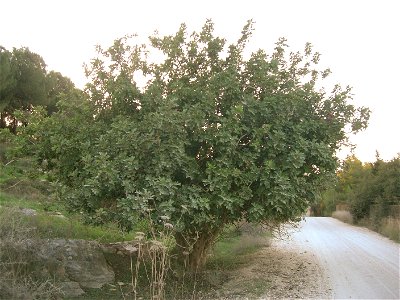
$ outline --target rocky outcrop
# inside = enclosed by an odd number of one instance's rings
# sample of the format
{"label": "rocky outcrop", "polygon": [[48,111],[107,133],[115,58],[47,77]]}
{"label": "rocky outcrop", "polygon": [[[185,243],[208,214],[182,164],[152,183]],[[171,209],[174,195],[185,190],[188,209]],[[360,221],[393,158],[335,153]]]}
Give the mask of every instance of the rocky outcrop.
{"label": "rocky outcrop", "polygon": [[[132,241],[130,242],[119,242],[111,243],[101,244],[101,248],[104,253],[121,255],[124,256],[129,256],[137,252],[139,248],[139,242]],[[143,247],[143,243],[141,246]]]}
{"label": "rocky outcrop", "polygon": [[66,297],[83,295],[85,288],[101,288],[104,284],[113,282],[115,277],[112,269],[107,263],[105,259],[100,244],[94,241],[56,239],[54,240],[46,240],[38,246],[35,256],[35,268],[34,272],[36,276],[43,277],[48,277],[55,278]]}

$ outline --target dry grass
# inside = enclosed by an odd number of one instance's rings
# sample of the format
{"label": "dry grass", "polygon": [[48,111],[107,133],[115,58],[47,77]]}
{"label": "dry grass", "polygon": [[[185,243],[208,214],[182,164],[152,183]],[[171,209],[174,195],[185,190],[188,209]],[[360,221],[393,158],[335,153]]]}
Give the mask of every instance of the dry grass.
{"label": "dry grass", "polygon": [[235,254],[242,255],[247,253],[251,253],[262,248],[270,246],[271,242],[271,240],[264,235],[265,236],[257,236],[246,234],[244,234],[240,236],[239,243],[236,244],[232,246],[231,250],[233,254]]}
{"label": "dry grass", "polygon": [[382,224],[380,228],[380,233],[389,238],[395,241],[400,242],[400,219],[393,218],[391,217],[387,217],[389,218],[385,218],[382,220]]}
{"label": "dry grass", "polygon": [[50,279],[40,279],[33,278],[30,273],[31,262],[34,260],[32,255],[35,250],[36,244],[38,240],[35,236],[35,229],[27,227],[19,210],[12,208],[0,209],[0,299],[54,299],[61,295],[60,289],[56,287]]}
{"label": "dry grass", "polygon": [[[383,235],[387,237],[396,242],[400,242],[400,218],[386,217],[384,218],[378,219],[378,221],[372,221],[371,218],[364,218],[358,221],[357,225],[366,227]],[[340,210],[332,213],[332,217],[333,217],[341,221],[346,223],[353,224],[353,218],[349,211]]]}
{"label": "dry grass", "polygon": [[332,217],[337,219],[341,221],[349,224],[353,224],[353,218],[350,212],[348,211],[342,210],[338,210],[340,211],[335,211],[332,213]]}
{"label": "dry grass", "polygon": [[252,254],[265,247],[269,246],[271,242],[271,233],[258,226],[251,224],[246,224],[240,227],[239,231],[233,227],[224,229],[225,231],[215,245],[207,263],[207,268],[211,270],[233,270],[248,262],[248,255]]}

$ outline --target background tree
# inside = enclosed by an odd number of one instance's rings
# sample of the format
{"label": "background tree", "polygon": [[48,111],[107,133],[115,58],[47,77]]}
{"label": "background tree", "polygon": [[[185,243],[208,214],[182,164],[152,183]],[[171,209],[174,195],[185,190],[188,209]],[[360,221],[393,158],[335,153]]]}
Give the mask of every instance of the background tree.
{"label": "background tree", "polygon": [[[62,185],[63,197],[72,209],[84,212],[92,222],[117,221],[122,228],[130,229],[140,217],[149,214],[157,222],[161,216],[168,217],[174,226],[179,253],[189,253],[188,263],[194,270],[205,262],[207,252],[224,225],[240,221],[279,223],[297,219],[314,200],[318,190],[334,173],[337,166],[336,151],[346,140],[345,128],[355,132],[366,127],[369,111],[365,108],[356,108],[348,102],[351,98],[350,88],[343,89],[337,85],[330,94],[316,89],[316,81],[329,75],[329,70],[317,71],[319,53],[313,52],[310,44],[306,44],[304,52],[287,53],[286,39],[280,39],[270,57],[262,50],[253,53],[249,59],[244,59],[243,52],[252,32],[252,21],[246,24],[238,41],[228,46],[225,39],[213,35],[213,22],[207,21],[200,32],[188,35],[184,24],[175,35],[162,37],[155,35],[149,38],[150,46],[134,44],[129,37],[119,39],[107,50],[98,47],[99,56],[86,69],[90,82],[87,86],[87,99],[74,107],[62,101],[60,111],[44,121],[41,128],[33,137],[38,146],[37,155],[48,162],[48,166]],[[149,79],[144,88],[139,88],[134,80],[138,73]],[[148,59],[152,52],[162,59],[158,64]]]}
{"label": "background tree", "polygon": [[354,197],[355,190],[358,188],[363,181],[368,181],[367,177],[369,177],[371,169],[371,164],[363,164],[355,155],[351,155],[346,158],[343,163],[341,170],[338,171],[338,180],[339,178],[338,192],[343,195],[341,200],[345,202]]}
{"label": "background tree", "polygon": [[63,76],[60,72],[50,71],[46,76],[47,101],[46,109],[49,116],[58,110],[57,103],[66,96],[70,95],[70,94],[79,91],[75,87],[74,83],[67,77]]}
{"label": "background tree", "polygon": [[62,76],[60,73],[52,71],[47,73],[46,68],[46,64],[41,56],[32,52],[27,48],[14,49],[11,53],[4,48],[0,46],[0,109],[1,117],[0,128],[4,128],[9,127],[12,132],[15,133],[18,125],[23,120],[16,118],[15,111],[21,111],[29,114],[35,106],[45,106],[49,115],[57,110],[56,103],[60,100],[61,95],[76,92],[76,88],[69,78]]}
{"label": "background tree", "polygon": [[0,117],[1,115],[0,122],[0,128],[5,128],[7,124],[6,123],[6,114],[5,109],[9,104],[12,98],[12,93],[15,89],[16,83],[14,72],[11,61],[12,53],[8,52],[4,47],[0,46]]}
{"label": "background tree", "polygon": [[13,49],[12,64],[15,71],[16,85],[9,104],[5,109],[8,114],[8,116],[11,120],[11,128],[13,132],[15,132],[19,121],[13,116],[14,110],[30,111],[33,106],[40,105],[46,106],[47,102],[46,79],[46,64],[41,56],[32,52],[27,48]]}

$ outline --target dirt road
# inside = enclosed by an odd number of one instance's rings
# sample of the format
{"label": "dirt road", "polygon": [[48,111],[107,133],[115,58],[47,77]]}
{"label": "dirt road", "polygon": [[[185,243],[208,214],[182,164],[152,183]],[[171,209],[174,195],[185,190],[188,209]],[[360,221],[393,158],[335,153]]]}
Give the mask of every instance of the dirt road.
{"label": "dirt road", "polygon": [[301,224],[299,229],[290,230],[290,239],[279,243],[282,248],[297,248],[315,256],[327,278],[331,291],[330,297],[337,299],[347,299],[351,298],[364,299],[399,299],[399,279],[399,245],[367,229],[351,226],[332,218],[307,218]]}

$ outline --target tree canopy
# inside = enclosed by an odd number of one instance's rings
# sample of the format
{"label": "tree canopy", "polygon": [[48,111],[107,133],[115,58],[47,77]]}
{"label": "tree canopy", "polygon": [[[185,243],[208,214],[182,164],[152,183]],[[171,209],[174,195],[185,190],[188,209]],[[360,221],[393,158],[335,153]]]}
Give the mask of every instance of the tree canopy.
{"label": "tree canopy", "polygon": [[[224,38],[214,36],[214,23],[207,21],[200,32],[188,34],[186,26],[182,25],[176,34],[167,36],[152,35],[148,45],[135,44],[135,37],[118,38],[109,49],[97,48],[99,55],[85,68],[89,81],[84,99],[65,102],[60,105],[61,110],[45,120],[34,136],[38,155],[62,185],[62,196],[74,210],[83,212],[93,222],[115,221],[128,230],[145,214],[150,214],[155,221],[165,215],[174,226],[176,242],[190,254],[190,264],[195,268],[203,263],[208,249],[224,225],[241,220],[253,222],[283,222],[297,219],[314,200],[318,190],[335,171],[337,164],[335,153],[346,140],[346,132],[356,132],[366,127],[369,114],[369,109],[354,107],[351,103],[351,89],[336,85],[331,93],[316,89],[317,82],[329,75],[330,70],[317,70],[320,55],[307,43],[303,52],[289,52],[285,39],[279,39],[271,56],[261,49],[245,58],[243,53],[253,30],[251,20],[246,24],[237,42],[228,45]],[[138,85],[136,79],[139,74],[148,81],[143,88]]]}

